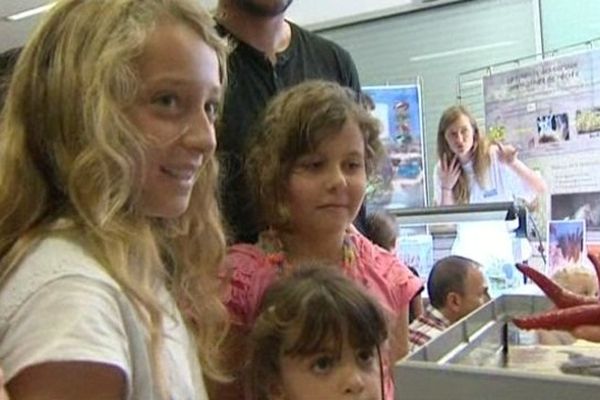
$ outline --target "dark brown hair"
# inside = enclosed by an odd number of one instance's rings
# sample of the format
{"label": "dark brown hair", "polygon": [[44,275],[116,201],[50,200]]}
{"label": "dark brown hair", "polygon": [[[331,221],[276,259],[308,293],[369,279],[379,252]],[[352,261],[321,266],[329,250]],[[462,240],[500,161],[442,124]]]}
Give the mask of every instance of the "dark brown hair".
{"label": "dark brown hair", "polygon": [[374,211],[367,215],[365,226],[365,236],[374,243],[387,250],[392,250],[397,238],[397,225],[394,217],[384,211]]}
{"label": "dark brown hair", "polygon": [[322,351],[326,344],[333,343],[337,352],[341,352],[345,334],[351,346],[356,349],[369,349],[378,348],[388,337],[386,321],[383,313],[375,301],[352,281],[341,274],[335,266],[315,266],[300,267],[290,276],[276,283],[267,291],[261,305],[260,314],[255,323],[251,336],[250,360],[248,370],[252,389],[258,400],[268,399],[268,390],[280,377],[280,356],[306,356]]}
{"label": "dark brown hair", "polygon": [[14,48],[4,52],[0,54],[0,110],[4,102],[5,97],[15,65],[16,65],[18,58],[22,49],[20,48]]}
{"label": "dark brown hair", "polygon": [[481,268],[481,264],[471,259],[465,257],[452,255],[438,260],[434,265],[430,273],[428,280],[427,287],[429,299],[432,306],[437,309],[444,308],[448,294],[452,292],[464,294],[465,288],[465,282],[469,268]]}

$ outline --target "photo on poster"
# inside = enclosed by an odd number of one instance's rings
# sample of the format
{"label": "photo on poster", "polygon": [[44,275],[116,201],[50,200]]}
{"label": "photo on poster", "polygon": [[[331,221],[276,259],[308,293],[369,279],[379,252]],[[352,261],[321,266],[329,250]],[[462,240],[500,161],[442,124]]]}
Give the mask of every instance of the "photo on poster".
{"label": "photo on poster", "polygon": [[559,194],[552,194],[550,198],[551,220],[584,220],[588,232],[593,231],[600,232],[600,191],[596,192],[573,193]]}
{"label": "photo on poster", "polygon": [[556,114],[550,114],[537,116],[536,121],[538,137],[538,143],[542,144],[569,140],[569,122],[567,113],[560,113]]}
{"label": "photo on poster", "polygon": [[577,220],[559,221],[551,220],[548,224],[548,241],[547,245],[548,251],[548,276],[554,275],[557,271],[567,267],[583,265],[585,256],[585,220]]}
{"label": "photo on poster", "polygon": [[592,134],[600,132],[600,107],[593,107],[587,109],[577,110],[576,113],[575,120],[576,130],[579,135]]}

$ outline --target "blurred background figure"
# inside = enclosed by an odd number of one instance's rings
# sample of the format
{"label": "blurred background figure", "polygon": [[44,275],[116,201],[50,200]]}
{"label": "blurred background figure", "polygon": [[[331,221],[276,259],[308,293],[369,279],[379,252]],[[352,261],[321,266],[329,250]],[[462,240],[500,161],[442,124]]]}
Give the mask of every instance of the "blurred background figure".
{"label": "blurred background figure", "polygon": [[459,320],[478,308],[485,303],[490,300],[487,284],[480,264],[468,258],[457,256],[449,256],[437,261],[434,265],[428,279],[427,287],[430,303],[423,314],[410,324],[409,330],[410,352],[414,351],[419,347],[436,337],[455,322]]}
{"label": "blurred background figure", "polygon": [[[395,218],[387,212],[379,210],[372,212],[367,215],[365,227],[365,236],[374,243],[396,255],[397,229]],[[424,286],[414,296],[410,301],[409,312],[409,323],[419,316],[423,314],[423,302],[421,296]],[[415,276],[420,277],[416,268],[407,264],[407,266]]]}
{"label": "blurred background figure", "polygon": [[21,48],[15,48],[6,51],[0,54],[0,109],[1,109],[5,99],[9,84],[13,71],[15,65],[21,52]]}

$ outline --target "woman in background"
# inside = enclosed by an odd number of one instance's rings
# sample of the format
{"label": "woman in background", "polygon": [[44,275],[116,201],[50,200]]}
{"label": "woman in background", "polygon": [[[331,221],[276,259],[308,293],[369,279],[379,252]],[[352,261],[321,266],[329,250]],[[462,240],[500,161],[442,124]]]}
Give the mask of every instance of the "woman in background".
{"label": "woman in background", "polygon": [[[516,150],[513,146],[489,142],[480,130],[475,119],[465,107],[458,105],[446,109],[440,118],[437,136],[437,149],[439,159],[434,172],[434,204],[443,206],[465,204],[514,201],[521,198],[530,204],[540,195],[546,191],[546,185],[542,178],[518,159]],[[487,222],[464,223],[457,225],[457,237],[452,249],[452,253],[473,259],[484,265],[488,269],[488,276],[494,275],[490,287],[493,292],[496,286],[494,279],[505,280],[500,285],[508,285],[519,276],[514,270],[514,259],[512,249],[512,240],[505,221],[485,221]]]}
{"label": "woman in background", "polygon": [[521,198],[529,202],[546,191],[546,185],[542,178],[518,159],[516,149],[510,145],[504,145],[498,142],[490,143],[480,131],[475,119],[465,107],[458,105],[446,109],[440,118],[437,136],[438,162],[435,169],[434,199],[437,205],[470,204],[503,201],[512,201],[516,198]]}
{"label": "woman in background", "polygon": [[[391,215],[383,211],[375,211],[367,214],[364,230],[365,236],[374,243],[396,255],[397,237],[397,226],[395,218]],[[424,312],[421,294],[424,288],[421,288],[410,301],[409,310],[409,324]],[[419,277],[417,270],[408,264],[407,266],[416,277]]]}
{"label": "woman in background", "polygon": [[207,399],[202,374],[216,375],[220,372],[214,361],[228,323],[218,295],[217,270],[224,256],[224,241],[215,194],[217,172],[214,125],[225,75],[226,47],[213,29],[213,19],[192,0],[59,0],[20,54],[7,96],[0,129],[0,360],[11,399],[105,400]]}

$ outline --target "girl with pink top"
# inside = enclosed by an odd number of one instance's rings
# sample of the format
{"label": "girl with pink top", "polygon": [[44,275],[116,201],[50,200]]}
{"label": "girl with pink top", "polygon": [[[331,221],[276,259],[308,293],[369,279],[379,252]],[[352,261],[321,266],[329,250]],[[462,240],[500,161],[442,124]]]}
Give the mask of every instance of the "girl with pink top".
{"label": "girl with pink top", "polygon": [[333,83],[311,81],[296,86],[281,93],[267,106],[250,149],[246,172],[264,231],[255,245],[240,244],[230,247],[222,276],[226,283],[226,304],[235,326],[229,336],[228,359],[237,360],[232,367],[241,371],[248,342],[247,335],[253,325],[265,290],[280,277],[287,276],[298,265],[314,262],[338,265],[345,275],[365,288],[383,307],[389,327],[390,339],[384,355],[386,398],[393,399],[393,383],[390,365],[405,355],[408,349],[408,303],[421,287],[421,282],[394,255],[371,243],[351,225],[364,199],[368,173],[372,171],[382,152],[378,122],[358,104],[349,91]]}

